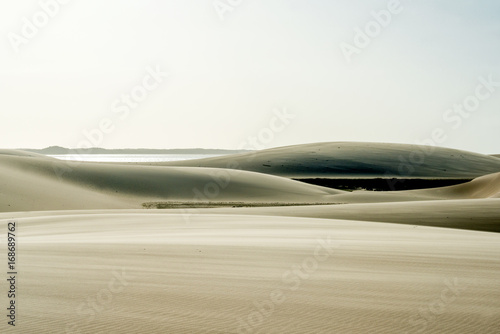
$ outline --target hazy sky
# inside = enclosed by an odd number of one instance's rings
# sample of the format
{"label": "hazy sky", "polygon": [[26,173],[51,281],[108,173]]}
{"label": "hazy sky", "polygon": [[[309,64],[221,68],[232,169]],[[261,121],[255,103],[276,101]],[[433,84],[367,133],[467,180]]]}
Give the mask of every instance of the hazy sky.
{"label": "hazy sky", "polygon": [[364,141],[413,143],[439,137],[440,145],[486,153],[500,153],[500,1],[430,0],[372,1],[336,0],[84,0],[19,0],[0,2],[0,110],[0,148],[40,148],[53,145],[77,147],[92,141],[105,148],[177,148],[194,147],[235,149],[246,143],[247,149],[324,141]]}

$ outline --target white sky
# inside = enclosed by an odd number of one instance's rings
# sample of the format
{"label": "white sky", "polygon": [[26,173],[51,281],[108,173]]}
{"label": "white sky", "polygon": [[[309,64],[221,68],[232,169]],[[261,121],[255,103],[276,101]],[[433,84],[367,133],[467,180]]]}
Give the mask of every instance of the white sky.
{"label": "white sky", "polygon": [[[442,119],[447,109],[473,95],[481,77],[500,82],[500,1],[428,1],[400,0],[401,13],[393,14],[389,24],[348,63],[339,46],[342,42],[353,44],[354,30],[374,20],[370,12],[386,9],[390,1],[332,0],[243,0],[221,19],[210,0],[70,0],[16,52],[9,38],[9,32],[22,36],[23,16],[33,22],[33,16],[41,12],[40,2],[31,0],[0,2],[0,148],[41,148],[53,145],[76,147],[86,138],[82,132],[97,128],[103,119],[109,118],[114,129],[104,134],[98,146],[109,148],[178,148],[195,147],[236,149],[251,136],[261,135],[258,148],[324,141],[363,141],[413,143],[430,138],[435,128],[442,128],[447,138],[440,145],[484,153],[500,153],[500,86],[467,117],[447,122]],[[113,112],[113,103],[142,83],[148,68],[158,67],[171,74],[123,119]],[[266,136],[275,108],[287,110],[296,117],[271,139]],[[237,3],[237,0],[220,0],[220,3]]]}

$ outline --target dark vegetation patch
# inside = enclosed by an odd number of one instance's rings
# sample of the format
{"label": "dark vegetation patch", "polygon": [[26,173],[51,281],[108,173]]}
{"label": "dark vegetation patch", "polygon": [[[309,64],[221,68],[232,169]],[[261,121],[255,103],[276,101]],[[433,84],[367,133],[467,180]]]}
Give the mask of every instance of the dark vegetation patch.
{"label": "dark vegetation patch", "polygon": [[147,209],[162,209],[185,208],[206,208],[229,207],[264,207],[287,206],[295,206],[318,205],[324,205],[345,204],[343,203],[293,203],[271,202],[261,202],[257,203],[253,202],[182,202],[167,201],[163,202],[147,202],[142,204],[143,207]]}
{"label": "dark vegetation patch", "polygon": [[339,179],[317,178],[310,178],[308,179],[293,179],[295,180],[311,184],[348,191],[357,190],[388,191],[433,188],[448,186],[464,183],[473,180],[471,179],[423,179],[393,178],[355,179]]}

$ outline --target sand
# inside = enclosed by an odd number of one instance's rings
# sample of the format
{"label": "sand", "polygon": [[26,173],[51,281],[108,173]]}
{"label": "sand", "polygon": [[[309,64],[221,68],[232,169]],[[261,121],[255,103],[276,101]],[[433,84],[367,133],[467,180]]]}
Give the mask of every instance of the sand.
{"label": "sand", "polygon": [[28,333],[53,332],[107,333],[112,332],[189,333],[418,333],[421,329],[436,333],[495,333],[499,325],[500,293],[497,289],[500,245],[499,234],[390,224],[322,219],[203,214],[192,216],[187,223],[180,214],[125,214],[115,211],[104,214],[48,215],[19,219],[22,256],[19,261],[20,272],[18,332]]}
{"label": "sand", "polygon": [[[27,333],[478,333],[497,333],[500,326],[500,171],[493,162],[496,158],[468,153],[450,163],[450,177],[476,177],[472,182],[443,188],[389,192],[355,191],[351,193],[289,180],[301,165],[305,175],[325,177],[309,160],[300,160],[312,145],[305,145],[294,158],[291,148],[275,149],[275,156],[265,151],[266,158],[294,167],[296,171],[284,176],[206,166],[147,166],[136,164],[68,163],[36,154],[0,149],[0,240],[7,240],[7,222],[17,222],[16,327],[8,326],[5,314],[0,332]],[[367,166],[382,165],[374,175],[380,175],[392,156],[405,150],[401,145],[387,145],[384,158],[382,144],[376,144],[359,153],[360,144],[349,153],[347,144],[340,149],[344,156],[359,156],[377,147],[377,160],[368,153]],[[435,149],[443,155],[429,160],[418,175],[444,177],[437,164],[450,158],[450,149]],[[145,209],[143,203],[185,203],[183,208]],[[7,315],[9,282],[2,278],[0,302]],[[215,208],[195,208],[200,203],[218,203]],[[339,143],[321,143],[316,148],[333,147]],[[1,242],[0,250],[7,255],[6,242]],[[344,177],[353,177],[352,171],[345,171]]]}
{"label": "sand", "polygon": [[248,153],[194,160],[165,162],[152,164],[167,166],[181,166],[227,168],[235,168],[291,178],[364,178],[368,177],[375,178],[445,178],[468,179],[500,171],[500,159],[490,156],[466,151],[437,147],[401,144],[343,142],[327,142],[288,146],[269,149]]}
{"label": "sand", "polygon": [[189,202],[212,201],[285,202],[301,203],[331,202],[331,195],[343,193],[342,191],[307,184],[275,176],[244,171],[204,168],[161,167],[88,163],[71,163],[46,157],[19,155],[0,153],[0,168],[2,187],[0,194],[0,211],[66,210],[70,209],[141,208],[143,203],[159,201],[184,201]]}

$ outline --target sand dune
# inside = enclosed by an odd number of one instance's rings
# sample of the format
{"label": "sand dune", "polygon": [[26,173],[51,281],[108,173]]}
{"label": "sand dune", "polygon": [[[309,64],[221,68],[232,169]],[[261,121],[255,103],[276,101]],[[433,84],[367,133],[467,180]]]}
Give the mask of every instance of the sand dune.
{"label": "sand dune", "polygon": [[[30,218],[18,216],[19,236],[22,252],[19,263],[22,280],[19,284],[19,323],[11,333],[108,333],[112,332],[179,333],[496,333],[500,325],[500,319],[496,311],[500,308],[499,275],[500,234],[400,225],[337,220],[200,214],[192,216],[188,223],[178,214],[124,214],[119,210],[105,214],[42,215]],[[7,282],[2,279],[1,288],[5,292]],[[5,239],[5,230],[1,229],[0,238]],[[5,253],[5,242],[0,246]]]}
{"label": "sand dune", "polygon": [[428,226],[494,232],[500,232],[500,199],[461,199],[459,200],[421,201],[403,202],[388,202],[335,205],[280,207],[240,208],[225,208],[174,210],[158,210],[165,212],[175,213],[182,212],[188,217],[197,214],[224,214],[280,216],[332,219],[340,219],[403,224],[418,226]]}
{"label": "sand dune", "polygon": [[[256,153],[252,162],[243,154],[235,158],[245,166],[283,176],[213,167],[235,156],[215,159],[212,167],[147,166],[135,164],[71,163],[20,151],[0,150],[0,212],[0,223],[16,220],[19,251],[18,326],[8,329],[14,333],[311,333],[497,333],[499,328],[500,240],[500,230],[500,187],[499,158],[439,148],[415,169],[414,177],[480,177],[459,185],[432,189],[385,192],[363,191],[346,192],[293,181],[285,177],[380,175],[397,171],[396,158],[413,153],[414,146],[374,144],[370,145],[329,143],[268,150]],[[143,202],[180,203],[200,201],[268,205],[278,203],[295,205],[276,207],[235,207],[164,209],[143,209]],[[297,205],[301,203],[338,203],[334,205]],[[2,280],[0,290],[7,291],[8,280]],[[7,229],[2,228],[0,238],[5,241]],[[0,243],[0,250],[6,254],[6,243]]]}
{"label": "sand dune", "polygon": [[429,193],[448,198],[500,198],[500,173],[495,173],[476,178],[469,182],[463,184],[441,188],[415,191],[413,192]]}
{"label": "sand dune", "polygon": [[51,159],[51,158],[41,154],[25,151],[21,150],[1,149],[0,150],[0,156],[5,155],[13,156],[32,157],[36,157],[46,159]]}
{"label": "sand dune", "polygon": [[500,160],[494,157],[470,152],[446,148],[399,144],[344,142],[329,142],[323,143],[306,144],[268,149],[255,152],[195,160],[158,163],[158,165],[227,168],[236,168],[292,178],[341,178],[364,177],[369,178],[386,177],[431,178],[472,178],[491,173],[500,172]]}
{"label": "sand dune", "polygon": [[141,208],[144,203],[195,202],[293,203],[370,203],[481,198],[500,197],[500,173],[486,175],[464,184],[439,188],[419,190],[384,192],[362,191],[347,192],[303,183],[276,176],[253,172],[213,168],[153,166],[89,163],[71,163],[19,151],[5,151],[0,156],[0,179],[2,183],[0,194],[0,211],[55,210]]}
{"label": "sand dune", "polygon": [[72,209],[127,208],[140,208],[144,202],[165,201],[212,201],[279,202],[329,202],[332,195],[342,193],[342,191],[305,184],[300,182],[274,176],[243,171],[201,168],[158,167],[88,163],[71,163],[16,151],[5,151],[0,156],[0,181],[2,185],[0,192],[0,211],[14,211]]}
{"label": "sand dune", "polygon": [[421,201],[459,199],[488,198],[500,198],[500,173],[493,173],[473,179],[473,180],[462,184],[444,187],[425,189],[398,191],[377,192],[373,191],[356,191],[339,194],[334,197],[338,203],[368,203],[391,202]]}

